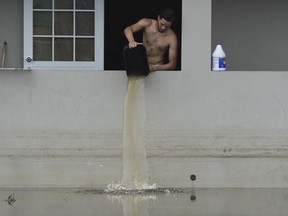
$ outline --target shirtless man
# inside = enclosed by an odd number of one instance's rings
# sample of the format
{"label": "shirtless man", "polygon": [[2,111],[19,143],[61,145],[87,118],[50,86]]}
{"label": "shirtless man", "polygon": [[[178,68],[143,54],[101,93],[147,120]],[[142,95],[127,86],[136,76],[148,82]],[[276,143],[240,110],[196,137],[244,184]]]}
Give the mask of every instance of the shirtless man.
{"label": "shirtless man", "polygon": [[[136,48],[139,43],[135,41],[133,33],[138,31],[143,30],[143,44],[146,48],[149,67],[151,72],[155,71],[164,70],[172,70],[176,68],[177,62],[177,52],[178,44],[177,37],[173,30],[170,28],[175,17],[174,11],[170,9],[163,9],[159,14],[156,20],[152,19],[144,18],[133,24],[129,26],[124,29],[124,33],[129,43],[129,48]],[[168,61],[166,64],[164,61],[164,56],[168,50]]]}

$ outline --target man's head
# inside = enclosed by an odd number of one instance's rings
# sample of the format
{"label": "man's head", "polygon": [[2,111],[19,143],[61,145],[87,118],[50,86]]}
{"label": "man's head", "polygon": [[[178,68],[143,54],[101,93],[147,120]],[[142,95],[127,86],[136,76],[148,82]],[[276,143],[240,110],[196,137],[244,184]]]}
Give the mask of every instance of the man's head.
{"label": "man's head", "polygon": [[169,29],[172,24],[172,23],[174,20],[176,15],[174,11],[173,10],[169,8],[166,8],[161,10],[158,16],[158,28],[159,32],[163,33],[168,29]]}
{"label": "man's head", "polygon": [[169,8],[165,8],[161,10],[159,14],[160,19],[162,18],[169,22],[173,22],[176,16],[175,12],[173,12],[175,11]]}

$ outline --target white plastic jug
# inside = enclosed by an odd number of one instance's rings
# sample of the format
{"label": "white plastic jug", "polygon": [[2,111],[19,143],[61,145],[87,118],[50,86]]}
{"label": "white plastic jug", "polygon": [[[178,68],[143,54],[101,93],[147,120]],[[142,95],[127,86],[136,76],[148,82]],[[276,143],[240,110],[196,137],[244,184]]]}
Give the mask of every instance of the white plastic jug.
{"label": "white plastic jug", "polygon": [[226,55],[223,49],[221,44],[217,44],[217,45],[213,53],[212,54],[212,71],[225,71],[226,69]]}

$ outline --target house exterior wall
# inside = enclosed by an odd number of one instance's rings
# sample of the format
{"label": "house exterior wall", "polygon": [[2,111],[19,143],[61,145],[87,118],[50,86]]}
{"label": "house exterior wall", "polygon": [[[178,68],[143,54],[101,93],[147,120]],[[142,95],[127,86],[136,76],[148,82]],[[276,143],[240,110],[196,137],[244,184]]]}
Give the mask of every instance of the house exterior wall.
{"label": "house exterior wall", "polygon": [[[146,144],[147,158],[151,175],[151,183],[155,183],[160,187],[288,187],[287,134],[288,81],[287,72],[260,72],[255,73],[231,72],[210,72],[211,40],[211,0],[183,0],[182,59],[182,71],[163,71],[150,74],[145,81],[146,107]],[[121,180],[122,170],[122,140],[124,101],[127,85],[126,71],[118,71],[18,70],[0,70],[0,143],[0,186],[5,187],[103,187],[110,183],[117,183]],[[193,183],[190,179],[190,174],[195,174],[197,178]]]}

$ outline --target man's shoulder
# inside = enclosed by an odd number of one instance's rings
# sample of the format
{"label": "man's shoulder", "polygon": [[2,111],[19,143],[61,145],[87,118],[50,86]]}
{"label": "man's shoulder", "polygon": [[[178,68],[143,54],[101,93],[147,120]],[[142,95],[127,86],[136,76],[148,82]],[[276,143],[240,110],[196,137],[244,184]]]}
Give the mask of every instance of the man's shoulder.
{"label": "man's shoulder", "polygon": [[171,28],[170,31],[170,36],[174,38],[177,38],[177,36],[175,32],[175,30],[174,32]]}
{"label": "man's shoulder", "polygon": [[166,39],[167,37],[167,43],[168,41],[170,45],[175,44],[179,43],[178,42],[178,39],[176,34],[171,28],[169,32],[169,34],[168,32]]}
{"label": "man's shoulder", "polygon": [[140,22],[148,26],[151,25],[152,25],[152,24],[154,20],[149,18],[144,18],[140,19],[139,23]]}

